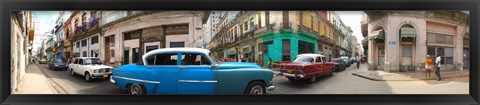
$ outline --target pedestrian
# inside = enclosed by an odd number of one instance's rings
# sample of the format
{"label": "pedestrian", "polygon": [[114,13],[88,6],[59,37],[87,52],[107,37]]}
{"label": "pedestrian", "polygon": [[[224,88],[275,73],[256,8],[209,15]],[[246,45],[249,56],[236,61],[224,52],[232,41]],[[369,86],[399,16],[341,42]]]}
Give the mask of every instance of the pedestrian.
{"label": "pedestrian", "polygon": [[431,77],[430,73],[431,71],[432,60],[428,54],[425,61],[426,62],[425,67],[426,68],[425,71],[425,77],[426,79],[430,79]]}
{"label": "pedestrian", "polygon": [[440,62],[441,64],[441,59],[440,54],[437,54],[437,56],[435,62],[435,66],[436,68],[435,73],[437,77],[437,81],[440,81],[441,80],[440,69],[441,65]]}
{"label": "pedestrian", "polygon": [[356,59],[357,65],[357,69],[359,69],[360,65],[360,61],[357,59],[360,59],[359,56],[356,57],[357,61]]}

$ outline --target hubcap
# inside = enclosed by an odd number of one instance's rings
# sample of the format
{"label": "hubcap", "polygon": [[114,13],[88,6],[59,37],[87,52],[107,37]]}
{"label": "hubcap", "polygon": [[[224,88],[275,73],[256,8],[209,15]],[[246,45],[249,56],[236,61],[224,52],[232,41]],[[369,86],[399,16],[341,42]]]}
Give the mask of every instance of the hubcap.
{"label": "hubcap", "polygon": [[88,82],[90,79],[89,73],[88,75],[87,73],[85,77]]}
{"label": "hubcap", "polygon": [[130,88],[131,94],[140,94],[142,92],[142,88],[141,90],[140,86],[136,85],[132,85],[132,86],[131,90]]}
{"label": "hubcap", "polygon": [[263,94],[263,90],[264,91],[260,85],[256,85],[253,87],[252,88],[250,92],[250,94]]}
{"label": "hubcap", "polygon": [[316,75],[314,75],[310,80],[310,82],[315,82],[316,80]]}

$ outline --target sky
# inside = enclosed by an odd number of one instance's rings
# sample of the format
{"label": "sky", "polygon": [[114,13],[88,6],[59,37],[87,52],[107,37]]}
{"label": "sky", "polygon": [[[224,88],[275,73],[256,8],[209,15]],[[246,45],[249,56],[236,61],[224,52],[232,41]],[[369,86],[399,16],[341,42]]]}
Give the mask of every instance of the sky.
{"label": "sky", "polygon": [[[33,45],[33,51],[36,51],[38,47],[40,47],[41,42],[41,38],[45,36],[43,35],[47,32],[50,32],[55,26],[55,22],[58,18],[60,14],[60,11],[32,11],[33,15],[32,17],[34,21],[35,31],[35,35]],[[66,12],[65,16],[64,14],[64,19],[67,20],[71,13],[70,12]]]}
{"label": "sky", "polygon": [[[353,34],[357,39],[357,43],[362,44],[361,42],[363,39],[362,33],[361,31],[361,27],[362,11],[336,11],[337,15],[338,14],[342,21],[346,26],[350,26],[352,28]],[[362,50],[364,49],[359,49]]]}

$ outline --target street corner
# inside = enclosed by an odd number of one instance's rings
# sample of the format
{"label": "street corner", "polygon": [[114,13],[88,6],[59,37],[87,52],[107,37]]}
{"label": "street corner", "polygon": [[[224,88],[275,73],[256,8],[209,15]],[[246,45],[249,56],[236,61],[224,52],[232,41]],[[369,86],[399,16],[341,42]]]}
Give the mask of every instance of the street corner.
{"label": "street corner", "polygon": [[372,71],[360,70],[356,70],[358,71],[352,71],[351,73],[352,75],[367,79],[375,81],[385,81],[385,80]]}

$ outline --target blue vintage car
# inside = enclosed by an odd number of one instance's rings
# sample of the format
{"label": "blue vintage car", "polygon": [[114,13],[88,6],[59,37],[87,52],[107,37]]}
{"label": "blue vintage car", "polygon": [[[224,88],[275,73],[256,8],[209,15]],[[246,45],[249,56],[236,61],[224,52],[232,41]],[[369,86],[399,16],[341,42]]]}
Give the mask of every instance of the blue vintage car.
{"label": "blue vintage car", "polygon": [[252,63],[230,62],[220,62],[211,54],[209,50],[197,48],[168,48],[164,49],[159,49],[148,52],[142,58],[142,63],[124,65],[114,69],[110,81],[123,89],[127,89],[129,94],[266,94],[266,90],[273,90],[276,88],[272,84],[272,80],[274,73],[268,69],[262,69],[259,65]]}

